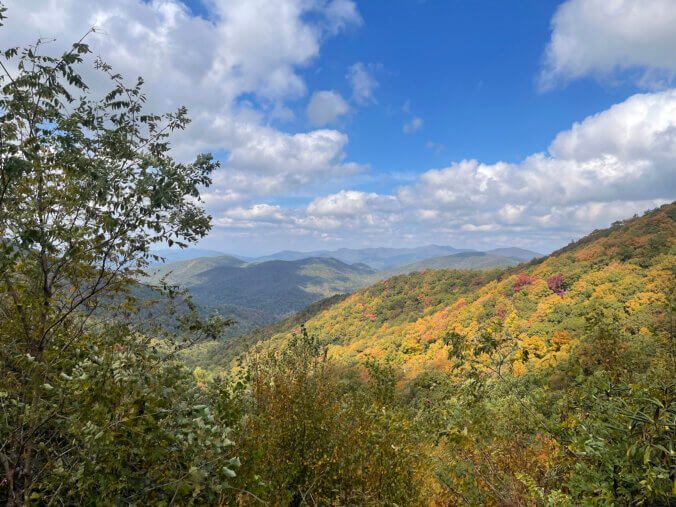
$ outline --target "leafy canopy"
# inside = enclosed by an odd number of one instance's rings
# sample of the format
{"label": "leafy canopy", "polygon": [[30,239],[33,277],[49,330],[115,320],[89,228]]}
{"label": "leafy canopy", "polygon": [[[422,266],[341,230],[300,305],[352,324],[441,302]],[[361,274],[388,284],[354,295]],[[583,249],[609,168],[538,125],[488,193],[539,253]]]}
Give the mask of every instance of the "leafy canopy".
{"label": "leafy canopy", "polygon": [[[45,41],[40,40],[28,48],[6,48],[0,61],[0,413],[0,501],[10,505],[59,501],[80,503],[94,497],[126,504],[140,498],[161,502],[198,497],[207,502],[220,502],[235,463],[228,456],[227,429],[212,417],[191,374],[156,348],[151,337],[136,332],[129,314],[139,310],[129,295],[137,277],[148,264],[151,244],[159,242],[184,246],[207,234],[210,219],[201,206],[198,188],[208,186],[217,163],[208,155],[200,155],[191,163],[176,161],[170,154],[169,136],[189,125],[185,107],[161,116],[146,112],[141,78],[130,87],[101,60],[95,60],[93,71],[105,77],[111,88],[100,97],[87,84],[83,73],[90,51],[83,38],[59,57],[43,54]],[[181,320],[190,336],[218,335],[223,319],[202,324],[192,311]],[[5,8],[0,5],[0,21],[5,21]]]}

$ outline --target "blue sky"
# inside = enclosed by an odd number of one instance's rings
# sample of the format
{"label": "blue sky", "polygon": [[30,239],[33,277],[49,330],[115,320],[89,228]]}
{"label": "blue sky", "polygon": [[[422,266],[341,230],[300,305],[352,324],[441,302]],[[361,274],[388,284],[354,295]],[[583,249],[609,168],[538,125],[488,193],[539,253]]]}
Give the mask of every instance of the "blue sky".
{"label": "blue sky", "polygon": [[118,0],[114,5],[104,0],[10,0],[6,42],[23,43],[38,34],[65,43],[78,39],[88,26],[95,25],[100,31],[89,43],[124,76],[144,75],[151,109],[162,111],[186,104],[194,120],[190,129],[174,139],[175,156],[187,160],[199,152],[210,151],[223,161],[212,186],[202,192],[215,227],[200,246],[241,254],[263,254],[275,250],[378,246],[413,246],[430,243],[486,249],[502,246],[519,246],[547,252],[610,222],[673,200],[676,193],[676,91],[673,86],[676,73],[676,6],[672,0],[479,0],[473,1],[229,0]]}
{"label": "blue sky", "polygon": [[[358,6],[364,25],[327,42],[317,63],[302,73],[311,89],[334,89],[349,97],[349,87],[344,78],[346,69],[357,60],[379,66],[373,72],[379,82],[374,103],[358,110],[339,124],[350,135],[349,158],[370,164],[375,172],[420,172],[466,158],[476,158],[486,162],[517,161],[535,152],[545,150],[556,134],[578,120],[605,109],[627,97],[636,88],[632,86],[610,86],[589,78],[548,93],[538,92],[537,80],[550,34],[550,20],[560,2],[543,0],[505,1],[430,1],[407,0],[398,2],[366,2]],[[376,192],[391,191],[395,181],[375,181],[363,187]],[[415,117],[423,119],[423,126],[413,134],[404,134],[402,126]],[[300,114],[292,128],[300,130],[310,127]],[[404,110],[407,103],[411,112]]]}
{"label": "blue sky", "polygon": [[[413,173],[444,165],[448,161],[475,158],[488,162],[517,161],[534,152],[545,150],[555,135],[580,119],[605,109],[627,97],[638,88],[626,82],[624,86],[605,84],[588,78],[548,93],[538,91],[537,78],[542,65],[544,51],[550,36],[550,21],[560,1],[536,0],[502,1],[498,0],[440,1],[401,0],[396,2],[364,2],[358,4],[363,24],[325,42],[318,58],[307,68],[299,69],[310,90],[334,90],[349,98],[351,91],[345,76],[348,68],[356,62],[366,62],[374,67],[372,72],[378,83],[373,103],[358,108],[334,124],[351,137],[347,152],[348,158],[370,164],[375,181],[363,183],[362,188],[377,192],[394,190],[397,179],[382,180],[378,175],[384,173]],[[290,105],[296,113],[295,121],[275,121],[280,128],[299,132],[313,128],[303,113],[308,97],[304,97]],[[423,126],[412,135],[404,133],[403,125],[416,117],[423,118]],[[200,2],[190,1],[188,5],[195,12],[207,17],[209,11]]]}

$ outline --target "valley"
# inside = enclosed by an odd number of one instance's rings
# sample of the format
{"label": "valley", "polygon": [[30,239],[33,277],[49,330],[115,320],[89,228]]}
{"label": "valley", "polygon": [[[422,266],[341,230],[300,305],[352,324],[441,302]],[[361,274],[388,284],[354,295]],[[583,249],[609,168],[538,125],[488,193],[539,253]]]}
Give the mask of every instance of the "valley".
{"label": "valley", "polygon": [[[163,281],[186,289],[205,316],[216,313],[237,322],[226,332],[228,337],[236,336],[280,320],[312,303],[333,295],[349,293],[395,275],[434,269],[488,269],[515,265],[540,256],[535,252],[519,249],[503,249],[498,251],[480,252],[431,245],[426,247],[393,249],[377,248],[315,252],[283,252],[246,261],[234,256],[213,254],[207,257],[201,255],[203,251],[197,249],[193,258],[190,250],[162,251],[170,258],[179,254],[189,258],[152,267],[144,283],[152,285]],[[437,254],[455,252],[441,257]]]}
{"label": "valley", "polygon": [[[634,309],[626,324],[635,330],[643,329],[641,322],[652,314],[651,304],[663,304],[672,287],[670,247],[676,237],[676,205],[670,205],[638,219],[630,220],[593,234],[548,256],[535,258],[523,264],[507,263],[508,267],[478,270],[432,269],[397,275],[333,300],[325,300],[288,319],[237,338],[230,343],[204,343],[191,354],[192,360],[212,368],[224,367],[253,344],[260,342],[262,348],[281,347],[302,323],[311,334],[321,337],[333,356],[350,364],[372,359],[392,361],[403,367],[407,377],[412,378],[431,366],[445,370],[451,365],[448,355],[451,337],[471,342],[473,333],[485,326],[499,323],[500,332],[510,336],[520,354],[525,352],[529,358],[520,368],[547,363],[566,353],[585,329],[585,317],[591,304],[601,304],[598,298],[604,291],[612,304]],[[438,260],[433,259],[422,264],[435,264]]]}

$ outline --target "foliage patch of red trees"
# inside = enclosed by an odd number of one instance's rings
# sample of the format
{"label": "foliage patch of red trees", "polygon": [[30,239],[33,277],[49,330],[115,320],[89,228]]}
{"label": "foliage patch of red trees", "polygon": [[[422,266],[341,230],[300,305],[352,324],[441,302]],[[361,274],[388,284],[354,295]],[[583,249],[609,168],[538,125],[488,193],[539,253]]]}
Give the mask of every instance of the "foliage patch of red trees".
{"label": "foliage patch of red trees", "polygon": [[564,278],[562,273],[558,273],[547,278],[547,284],[550,290],[555,293],[562,296],[565,291],[565,285]]}
{"label": "foliage patch of red trees", "polygon": [[515,292],[520,291],[523,287],[531,285],[538,279],[525,273],[519,273],[513,283],[513,288]]}

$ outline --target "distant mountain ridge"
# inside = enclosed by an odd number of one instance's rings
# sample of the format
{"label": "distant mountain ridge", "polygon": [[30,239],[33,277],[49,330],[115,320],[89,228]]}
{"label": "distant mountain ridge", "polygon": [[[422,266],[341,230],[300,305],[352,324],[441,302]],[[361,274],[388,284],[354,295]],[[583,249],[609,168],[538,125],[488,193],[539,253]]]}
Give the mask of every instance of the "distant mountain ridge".
{"label": "distant mountain ridge", "polygon": [[645,213],[643,216],[614,223],[611,227],[597,231],[547,256],[499,271],[428,270],[395,276],[355,292],[347,297],[315,305],[316,310],[240,337],[226,347],[222,344],[209,350],[209,354],[221,363],[210,362],[211,366],[225,367],[236,354],[258,342],[263,349],[279,348],[304,324],[309,332],[329,344],[332,356],[348,363],[386,357],[401,365],[411,378],[428,367],[446,371],[449,366],[449,335],[468,340],[476,339],[478,329],[500,322],[506,325],[519,350],[535,350],[527,356],[521,354],[516,366],[524,370],[545,361],[544,357],[565,356],[567,350],[587,333],[587,321],[583,317],[589,308],[614,308],[630,330],[655,340],[660,339],[659,326],[667,328],[670,320],[669,303],[673,290],[673,270],[676,248],[676,202]]}
{"label": "distant mountain ridge", "polygon": [[202,279],[200,275],[211,269],[222,266],[244,267],[247,263],[235,257],[222,254],[218,256],[207,256],[166,263],[151,270],[151,280],[156,283],[164,276],[168,276],[168,280],[172,283],[178,284],[183,287],[188,288],[199,284]]}
{"label": "distant mountain ridge", "polygon": [[[391,248],[347,249],[318,252],[325,255],[340,255],[342,259],[327,256],[307,257],[307,253],[287,251],[278,253],[283,259],[258,258],[250,263],[238,257],[207,250],[208,255],[195,258],[190,257],[190,253],[206,251],[189,249],[181,251],[187,259],[153,266],[147,281],[156,285],[162,280],[189,290],[196,304],[206,313],[217,311],[223,316],[237,321],[237,325],[229,330],[228,335],[235,336],[259,326],[269,325],[323,298],[338,294],[345,294],[395,275],[434,269],[484,269],[512,266],[522,262],[518,257],[507,257],[493,253],[479,252],[444,246],[431,245],[426,247],[397,249]],[[536,253],[518,249],[502,249],[507,253],[531,259]],[[373,264],[384,267],[379,270],[373,268]]]}
{"label": "distant mountain ridge", "polygon": [[318,300],[337,294],[349,293],[368,284],[376,271],[363,264],[350,265],[331,258],[312,258],[293,261],[281,261],[277,260],[255,263],[247,263],[235,257],[223,255],[218,257],[205,257],[166,264],[155,268],[145,281],[151,284],[157,284],[162,280],[188,290],[196,304],[206,313],[217,311],[225,317],[235,319],[238,323],[228,334],[239,334],[259,326],[272,323]]}
{"label": "distant mountain ridge", "polygon": [[308,252],[292,251],[288,250],[257,258],[256,262],[271,260],[297,260],[310,257],[334,258],[349,264],[364,263],[378,270],[409,263],[428,258],[468,251],[467,249],[459,249],[449,246],[430,245],[422,247],[406,248],[397,248],[379,247],[359,249],[343,248],[335,250],[324,250]]}
{"label": "distant mountain ridge", "polygon": [[225,253],[219,251],[195,248],[177,249],[179,248],[169,248],[165,249],[151,250],[150,254],[158,256],[164,259],[164,262],[153,260],[150,264],[154,266],[198,258],[209,257],[216,257],[226,255]]}
{"label": "distant mountain ridge", "polygon": [[544,257],[542,254],[532,251],[521,248],[515,247],[507,247],[505,248],[498,248],[486,251],[485,254],[491,254],[515,259],[519,260],[523,262],[529,261],[535,258]]}
{"label": "distant mountain ridge", "polygon": [[[375,247],[358,249],[350,248],[342,248],[334,250],[297,251],[291,250],[285,250],[257,257],[253,257],[229,254],[219,251],[194,248],[182,249],[168,249],[152,250],[152,254],[165,258],[165,263],[153,262],[153,265],[164,264],[206,257],[213,257],[228,256],[239,260],[245,263],[259,263],[273,260],[292,261],[313,258],[333,258],[348,264],[363,263],[378,271],[437,257],[442,257],[467,252],[480,252],[473,249],[466,249],[433,244],[417,247],[398,248],[386,247]],[[543,257],[540,253],[516,247],[506,247],[489,250],[483,253],[525,261],[538,257]]]}
{"label": "distant mountain ridge", "polygon": [[[422,260],[417,262],[384,270],[378,273],[379,277],[383,279],[400,274],[405,274],[432,269],[484,269],[514,266],[524,261],[518,258],[499,255],[486,252],[462,252],[455,254],[427,259]],[[526,260],[532,259],[532,256]]]}

